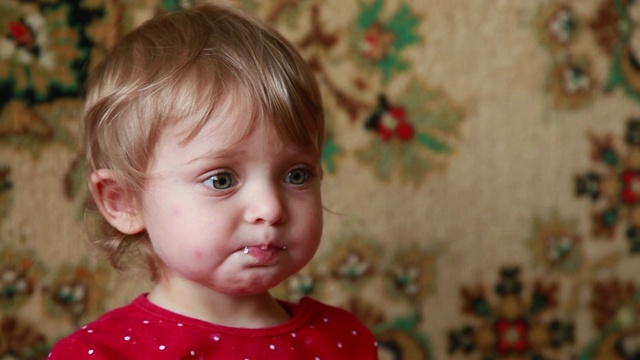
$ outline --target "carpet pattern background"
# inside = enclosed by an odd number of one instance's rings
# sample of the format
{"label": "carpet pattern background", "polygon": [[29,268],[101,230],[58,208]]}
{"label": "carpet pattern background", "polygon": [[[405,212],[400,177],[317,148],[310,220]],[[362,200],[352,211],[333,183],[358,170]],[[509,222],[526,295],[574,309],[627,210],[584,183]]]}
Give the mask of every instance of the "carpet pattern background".
{"label": "carpet pattern background", "polygon": [[[293,42],[313,68],[321,84],[327,112],[328,139],[323,157],[326,227],[320,251],[309,267],[274,290],[279,296],[293,300],[307,295],[353,311],[373,330],[379,342],[381,359],[640,359],[640,31],[640,3],[630,0],[439,1],[435,0],[238,0],[232,2],[272,24]],[[0,5],[0,359],[44,359],[53,342],[107,310],[126,303],[151,285],[142,274],[113,272],[88,243],[82,214],[87,195],[77,133],[83,80],[119,38],[155,14],[195,5],[200,1],[156,0],[1,0]]]}

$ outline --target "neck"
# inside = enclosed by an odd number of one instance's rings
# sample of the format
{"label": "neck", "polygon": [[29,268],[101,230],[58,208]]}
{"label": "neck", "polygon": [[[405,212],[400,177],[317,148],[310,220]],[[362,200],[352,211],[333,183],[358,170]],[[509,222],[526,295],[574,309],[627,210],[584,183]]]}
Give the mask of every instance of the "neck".
{"label": "neck", "polygon": [[202,286],[190,284],[167,284],[160,281],[148,295],[149,301],[158,306],[181,315],[224,326],[244,328],[263,328],[275,326],[285,322],[291,318],[286,310],[273,298],[269,292],[240,296],[225,294]]}

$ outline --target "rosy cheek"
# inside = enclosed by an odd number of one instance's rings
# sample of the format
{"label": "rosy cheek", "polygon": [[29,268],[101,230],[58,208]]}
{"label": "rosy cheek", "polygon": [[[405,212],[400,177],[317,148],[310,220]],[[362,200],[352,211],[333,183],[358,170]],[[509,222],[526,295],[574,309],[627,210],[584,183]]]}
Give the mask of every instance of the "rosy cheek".
{"label": "rosy cheek", "polygon": [[204,257],[204,253],[200,250],[195,250],[193,253],[193,257],[196,259],[202,259]]}
{"label": "rosy cheek", "polygon": [[178,216],[182,214],[182,208],[178,206],[175,206],[171,207],[171,214],[174,216]]}

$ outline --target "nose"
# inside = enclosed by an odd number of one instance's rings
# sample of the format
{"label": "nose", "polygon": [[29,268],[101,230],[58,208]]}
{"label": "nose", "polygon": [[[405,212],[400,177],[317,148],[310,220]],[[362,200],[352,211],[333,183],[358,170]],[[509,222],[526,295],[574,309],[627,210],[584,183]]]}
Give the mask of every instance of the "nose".
{"label": "nose", "polygon": [[284,200],[284,195],[281,189],[274,185],[267,185],[263,186],[259,186],[249,193],[247,199],[248,204],[245,213],[245,218],[247,222],[254,223],[265,223],[269,225],[276,225],[285,222],[287,217]]}

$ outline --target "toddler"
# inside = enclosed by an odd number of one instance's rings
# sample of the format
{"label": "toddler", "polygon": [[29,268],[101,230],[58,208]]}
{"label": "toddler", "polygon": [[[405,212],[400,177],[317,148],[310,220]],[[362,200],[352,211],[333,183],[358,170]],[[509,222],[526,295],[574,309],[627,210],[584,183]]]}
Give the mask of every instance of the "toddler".
{"label": "toddler", "polygon": [[141,255],[155,283],[151,291],[136,298],[129,305],[111,311],[55,344],[49,359],[377,359],[377,343],[367,328],[349,313],[305,297],[298,305],[274,299],[268,291],[306,265],[317,250],[322,232],[321,165],[324,125],[321,97],[313,73],[289,43],[267,25],[233,8],[211,4],[153,18],[125,37],[93,74],[88,84],[81,131],[88,164],[90,192],[105,224],[105,233],[94,241],[117,269],[131,261],[131,254]]}

